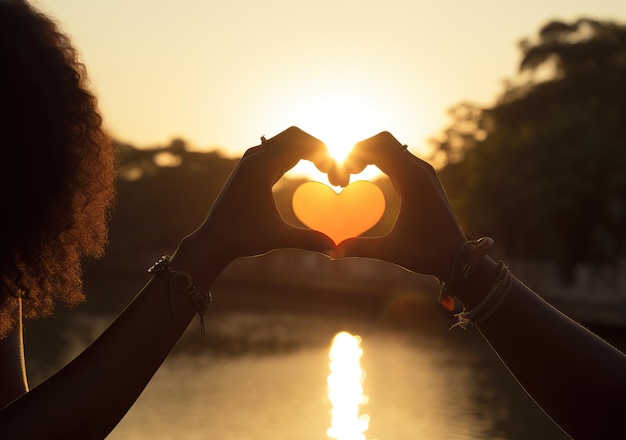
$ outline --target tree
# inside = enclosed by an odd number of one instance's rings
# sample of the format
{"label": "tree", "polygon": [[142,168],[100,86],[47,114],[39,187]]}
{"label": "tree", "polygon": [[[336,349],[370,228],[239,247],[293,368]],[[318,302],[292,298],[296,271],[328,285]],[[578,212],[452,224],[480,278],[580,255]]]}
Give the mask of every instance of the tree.
{"label": "tree", "polygon": [[570,263],[582,261],[605,261],[626,254],[626,27],[615,23],[582,19],[570,24],[554,21],[541,28],[538,39],[521,41],[522,59],[518,76],[511,81],[493,106],[484,108],[466,102],[451,111],[453,122],[434,143],[436,154],[445,158],[447,164],[440,172],[452,201],[470,235],[490,234],[496,238],[508,254],[513,257],[555,259]]}
{"label": "tree", "polygon": [[145,149],[138,149],[126,144],[116,143],[115,145],[119,152],[119,177],[117,183],[117,204],[110,226],[111,244],[107,252],[109,256],[119,260],[132,257],[145,258],[144,253],[173,252],[179,239],[188,234],[200,224],[218,193],[237,163],[239,159],[225,158],[217,151],[204,152],[188,151],[186,143],[180,139],[174,139],[168,146]]}

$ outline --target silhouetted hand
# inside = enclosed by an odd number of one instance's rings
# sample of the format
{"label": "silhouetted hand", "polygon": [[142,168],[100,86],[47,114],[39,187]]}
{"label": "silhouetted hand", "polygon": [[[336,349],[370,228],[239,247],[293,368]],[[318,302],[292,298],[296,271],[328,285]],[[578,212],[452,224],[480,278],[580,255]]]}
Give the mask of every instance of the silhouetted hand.
{"label": "silhouetted hand", "polygon": [[401,205],[398,217],[392,230],[386,236],[375,238],[355,238],[344,241],[338,247],[336,254],[341,257],[366,257],[380,259],[400,265],[414,272],[433,275],[443,280],[447,278],[457,252],[466,239],[451,208],[444,190],[432,166],[413,155],[388,132],[383,132],[357,144],[346,161],[346,169],[352,174],[360,172],[367,165],[374,164],[390,178],[401,199]]}
{"label": "silhouetted hand", "polygon": [[272,192],[272,186],[291,168],[301,159],[311,160],[322,172],[327,172],[332,165],[325,144],[296,127],[291,127],[278,135],[247,151],[231,175],[211,208],[207,217],[201,226],[183,241],[179,249],[185,248],[185,254],[190,247],[204,246],[214,261],[215,253],[219,253],[219,260],[226,264],[239,257],[257,255],[279,248],[298,248],[315,251],[327,251],[335,246],[327,236],[319,232],[293,226],[286,223],[279,213]]}

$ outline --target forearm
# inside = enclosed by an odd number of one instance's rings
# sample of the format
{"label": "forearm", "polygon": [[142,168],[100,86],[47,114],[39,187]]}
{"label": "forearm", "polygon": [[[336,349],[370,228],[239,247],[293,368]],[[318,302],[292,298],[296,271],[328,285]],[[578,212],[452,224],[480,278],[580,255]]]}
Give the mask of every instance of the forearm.
{"label": "forearm", "polygon": [[[190,301],[182,294],[168,293],[166,279],[161,275],[155,275],[105,332],[78,357],[49,379],[11,404],[0,412],[0,438],[104,438],[118,423],[135,401],[186,329],[196,312]],[[203,280],[203,289],[217,277],[226,263],[216,261],[204,261],[206,269],[200,273],[200,266],[189,270],[190,274]],[[174,268],[185,271],[180,258],[172,263]]]}
{"label": "forearm", "polygon": [[[479,330],[520,383],[535,401],[567,432],[575,438],[617,438],[626,433],[621,419],[624,412],[623,396],[626,392],[626,356],[582,326],[556,310],[518,280],[514,279],[509,294],[495,313],[479,326]],[[474,307],[485,294],[497,273],[496,263],[487,258],[478,267],[469,280],[461,300],[468,309]]]}

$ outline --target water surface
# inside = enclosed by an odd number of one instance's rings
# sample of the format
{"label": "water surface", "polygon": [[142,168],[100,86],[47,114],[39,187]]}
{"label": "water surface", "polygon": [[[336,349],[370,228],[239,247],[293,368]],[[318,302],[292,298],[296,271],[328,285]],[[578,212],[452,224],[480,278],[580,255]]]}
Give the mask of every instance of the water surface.
{"label": "water surface", "polygon": [[[529,399],[475,331],[447,331],[451,317],[441,313],[435,305],[424,306],[419,302],[419,317],[406,313],[407,307],[398,308],[402,313],[386,313],[374,319],[366,313],[339,311],[335,313],[238,310],[221,310],[217,304],[208,315],[207,336],[200,336],[195,322],[133,407],[109,438],[122,440],[145,439],[279,439],[318,440],[327,439],[327,431],[331,424],[331,403],[328,398],[329,351],[333,337],[342,330],[361,337],[361,366],[365,374],[362,384],[367,401],[359,410],[370,418],[365,437],[370,440],[443,439],[568,439]],[[67,321],[60,333],[62,354],[35,350],[30,359],[32,381],[41,380],[77,353],[106,326],[112,317],[79,314]]]}

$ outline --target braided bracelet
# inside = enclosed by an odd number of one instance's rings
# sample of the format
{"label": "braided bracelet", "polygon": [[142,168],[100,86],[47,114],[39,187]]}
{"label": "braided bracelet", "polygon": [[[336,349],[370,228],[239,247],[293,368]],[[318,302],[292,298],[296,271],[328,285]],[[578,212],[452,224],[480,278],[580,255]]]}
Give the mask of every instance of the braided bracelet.
{"label": "braided bracelet", "polygon": [[497,277],[491,286],[489,291],[483,300],[474,308],[468,311],[464,309],[461,313],[453,315],[458,318],[458,322],[449,328],[460,327],[464,329],[469,325],[475,326],[487,320],[500,306],[504,301],[512,285],[512,278],[509,270],[503,262],[499,260],[498,265],[499,270]]}
{"label": "braided bracelet", "polygon": [[201,334],[205,335],[205,323],[204,316],[208,307],[212,303],[212,298],[210,292],[202,292],[197,290],[193,283],[192,277],[188,273],[180,271],[176,271],[171,268],[170,264],[171,256],[164,255],[148,269],[148,273],[164,273],[168,276],[166,280],[167,284],[168,301],[170,301],[170,313],[172,311],[170,294],[171,290],[184,294],[188,297],[196,310],[200,318],[200,324]]}
{"label": "braided bracelet", "polygon": [[456,254],[454,263],[448,281],[442,283],[439,299],[439,304],[448,311],[453,311],[455,306],[454,297],[459,289],[465,282],[470,275],[473,269],[478,263],[488,252],[494,244],[493,238],[487,237],[483,237],[477,240],[464,243]]}

